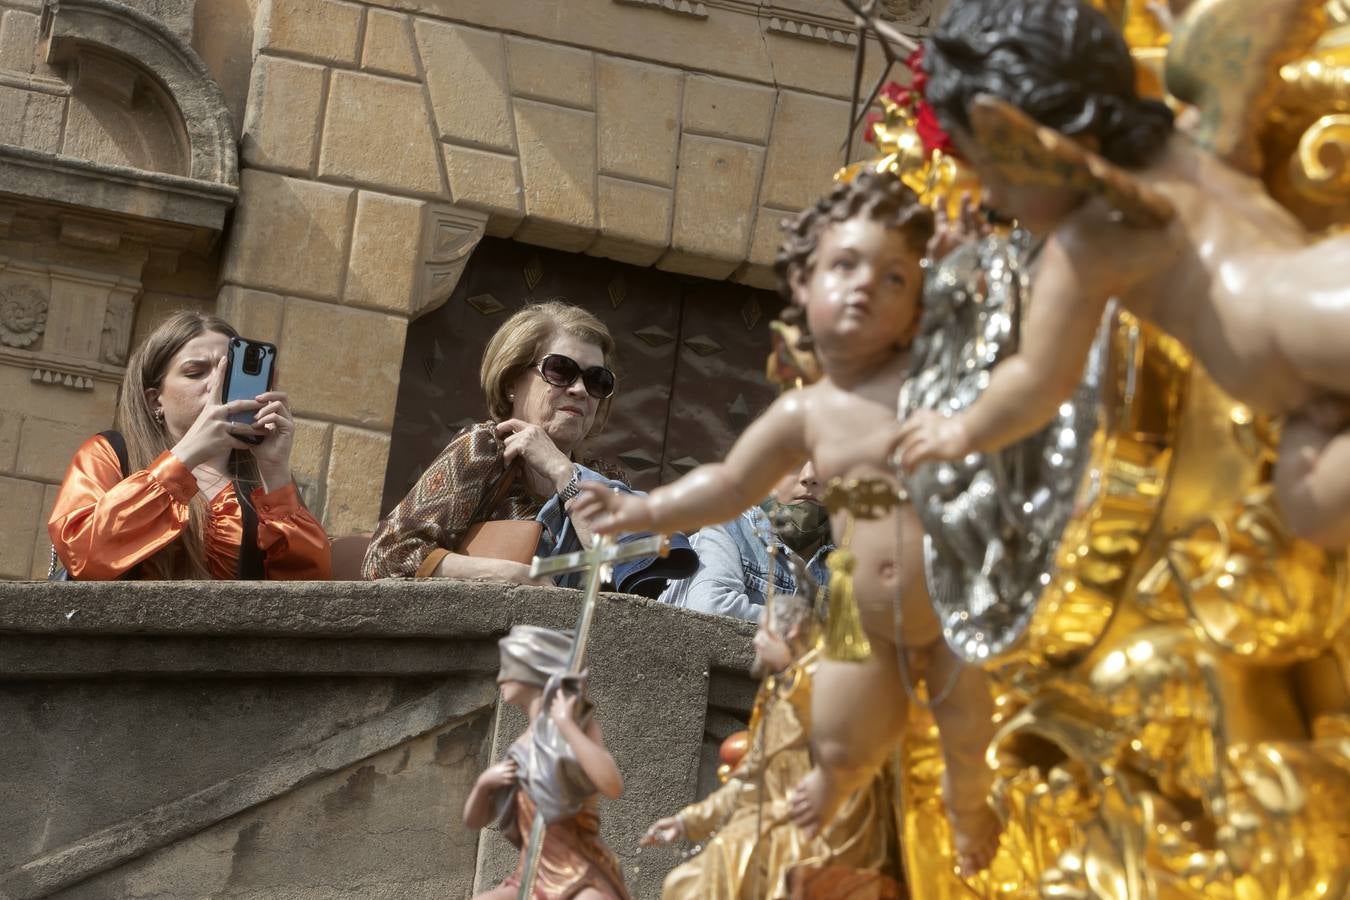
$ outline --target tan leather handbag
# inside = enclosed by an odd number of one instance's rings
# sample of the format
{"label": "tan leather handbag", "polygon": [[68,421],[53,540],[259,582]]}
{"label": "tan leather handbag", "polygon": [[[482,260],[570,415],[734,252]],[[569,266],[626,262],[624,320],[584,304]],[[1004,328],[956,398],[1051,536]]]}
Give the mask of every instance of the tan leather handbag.
{"label": "tan leather handbag", "polygon": [[[511,560],[528,565],[536,554],[543,524],[535,520],[522,520],[509,519],[477,522],[468,528],[461,539],[456,552],[469,556]],[[518,472],[517,467],[513,465],[508,469],[484,506],[479,509],[479,515],[490,514],[506,496]]]}

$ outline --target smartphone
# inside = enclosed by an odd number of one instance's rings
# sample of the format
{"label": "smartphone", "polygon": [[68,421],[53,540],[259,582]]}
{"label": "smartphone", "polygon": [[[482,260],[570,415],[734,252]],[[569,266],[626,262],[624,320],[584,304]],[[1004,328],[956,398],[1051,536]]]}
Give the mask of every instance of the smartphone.
{"label": "smartphone", "polygon": [[[240,337],[232,337],[229,343],[227,365],[222,392],[223,402],[245,399],[250,400],[272,388],[277,348],[272,344]],[[233,423],[250,426],[254,424],[255,413],[247,412],[230,415],[229,420]],[[260,444],[263,436],[240,435],[238,439],[251,444]]]}

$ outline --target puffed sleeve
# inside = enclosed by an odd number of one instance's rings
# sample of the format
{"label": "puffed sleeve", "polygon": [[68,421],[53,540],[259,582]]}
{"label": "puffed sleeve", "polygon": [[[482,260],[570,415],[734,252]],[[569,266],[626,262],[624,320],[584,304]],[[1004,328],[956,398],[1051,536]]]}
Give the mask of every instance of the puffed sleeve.
{"label": "puffed sleeve", "polygon": [[455,549],[482,502],[485,493],[502,472],[501,448],[491,423],[480,423],[453,439],[422,475],[412,490],[380,523],[373,536],[362,565],[362,578],[369,579],[428,575],[442,556]]}
{"label": "puffed sleeve", "polygon": [[260,488],[255,489],[251,496],[258,519],[258,543],[265,556],[265,572],[268,580],[332,580],[332,571],[330,542],[323,527],[303,504],[295,484],[290,482],[269,493]]}
{"label": "puffed sleeve", "polygon": [[123,478],[116,453],[104,437],[93,436],[78,449],[60,489],[47,527],[56,553],[72,577],[81,580],[114,580],[177,539],[187,521],[189,503],[199,490],[191,471],[167,450],[148,467]]}

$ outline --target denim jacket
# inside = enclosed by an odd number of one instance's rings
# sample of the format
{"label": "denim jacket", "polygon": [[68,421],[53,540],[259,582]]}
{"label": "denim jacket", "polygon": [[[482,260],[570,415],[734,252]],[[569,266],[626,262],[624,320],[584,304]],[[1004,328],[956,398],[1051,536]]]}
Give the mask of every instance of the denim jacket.
{"label": "denim jacket", "polygon": [[[730,522],[703,528],[692,536],[691,545],[698,552],[698,571],[683,581],[672,583],[660,597],[661,601],[711,614],[729,616],[759,622],[765,602],[768,583],[769,556],[762,535],[772,534],[768,516],[758,507],[753,507]],[[808,569],[819,584],[823,598],[827,587],[829,574],[826,559],[833,546],[828,542],[821,546],[807,563]],[[780,562],[774,568],[775,593],[794,593],[797,589],[796,579],[791,567]],[[793,552],[774,535],[773,539],[783,554]]]}
{"label": "denim jacket", "polygon": [[[645,557],[616,563],[613,567],[613,588],[618,591],[656,597],[666,586],[667,580],[683,579],[695,572],[698,566],[699,557],[684,534],[675,533],[670,536],[670,551],[667,557]],[[544,504],[535,519],[545,525],[537,553],[541,556],[558,556],[583,549],[579,537],[556,494]],[[608,478],[578,463],[577,470],[580,481],[596,481],[610,488],[633,494],[642,494],[621,482]],[[575,572],[555,577],[558,586],[576,588],[584,586],[585,572]],[[619,544],[625,543],[645,537],[647,532],[621,536]]]}

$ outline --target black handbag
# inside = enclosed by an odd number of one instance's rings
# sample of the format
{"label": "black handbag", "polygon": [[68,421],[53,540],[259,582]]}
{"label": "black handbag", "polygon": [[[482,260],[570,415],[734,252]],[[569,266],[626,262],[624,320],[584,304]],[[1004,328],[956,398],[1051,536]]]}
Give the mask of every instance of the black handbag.
{"label": "black handbag", "polygon": [[[233,484],[240,505],[242,529],[237,577],[241,580],[265,580],[264,556],[257,542],[257,516],[251,500],[237,480]],[[118,430],[108,430],[99,433],[112,447],[118,458],[123,479],[130,475],[129,458],[124,436]],[[60,561],[53,544],[51,548],[47,578],[48,582],[75,581]],[[135,579],[139,569],[138,565],[124,573],[122,578]]]}

